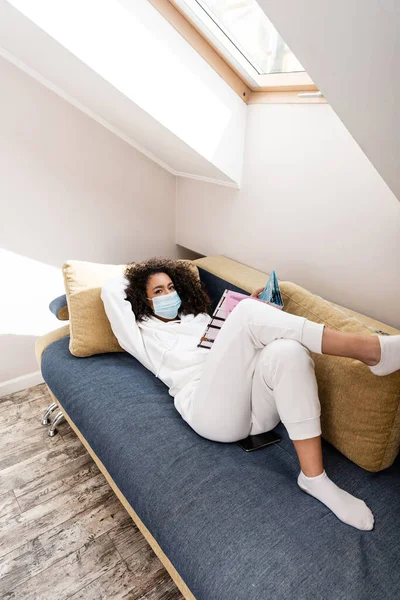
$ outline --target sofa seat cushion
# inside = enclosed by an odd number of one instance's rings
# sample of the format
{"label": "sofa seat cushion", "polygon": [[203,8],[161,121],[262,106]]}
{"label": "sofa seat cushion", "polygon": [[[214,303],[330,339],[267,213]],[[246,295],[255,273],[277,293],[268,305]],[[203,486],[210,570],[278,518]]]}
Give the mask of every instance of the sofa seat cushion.
{"label": "sofa seat cushion", "polygon": [[75,357],[69,351],[69,336],[51,343],[42,355],[42,371],[45,381],[102,462],[121,491],[173,564],[197,600],[258,600],[275,597],[284,600],[318,598],[326,600],[347,600],[351,589],[351,599],[397,598],[400,585],[398,532],[400,527],[400,459],[382,473],[369,473],[351,462],[326,441],[322,440],[326,471],[334,482],[366,502],[375,515],[375,529],[371,532],[362,532],[340,522],[327,507],[299,489],[296,482],[299,467],[294,448],[282,423],[275,429],[281,436],[281,442],[249,453],[245,452],[235,443],[213,442],[198,435],[178,414],[166,386],[128,353],[107,353],[86,358]]}
{"label": "sofa seat cushion", "polygon": [[[400,371],[384,377],[376,377],[365,364],[355,359],[310,353],[314,361],[321,408],[321,423],[322,437],[331,443],[347,457],[358,465],[367,470],[374,472],[385,469],[392,464],[399,451],[400,441]],[[324,323],[328,327],[339,331],[356,333],[366,335],[376,335],[377,331],[381,330],[388,334],[399,335],[400,331],[367,317],[334,304],[292,282],[286,281],[279,281],[284,303],[284,311],[320,323]],[[265,285],[269,275],[220,255],[201,258],[194,261],[203,279],[203,271],[207,271],[207,287],[210,280],[219,279],[222,283],[220,289],[228,282],[249,292],[258,287]]]}

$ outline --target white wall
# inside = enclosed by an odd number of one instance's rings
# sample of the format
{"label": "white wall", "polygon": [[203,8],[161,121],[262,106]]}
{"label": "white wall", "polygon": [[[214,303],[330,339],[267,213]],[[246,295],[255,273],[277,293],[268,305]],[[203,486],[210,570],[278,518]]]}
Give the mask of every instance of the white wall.
{"label": "white wall", "polygon": [[396,0],[311,0],[300,2],[296,0],[257,0],[262,8],[301,63],[365,153],[400,200],[400,86],[399,67],[400,45],[400,2]]}
{"label": "white wall", "polygon": [[248,108],[243,184],[240,191],[226,189],[207,183],[178,179],[177,242],[204,255],[221,254],[268,273],[275,269],[279,279],[292,281],[332,301],[375,318],[395,327],[400,327],[399,301],[400,287],[398,260],[400,249],[400,204],[333,111],[329,105],[253,105]]}
{"label": "white wall", "polygon": [[[0,269],[1,276],[0,311],[0,397],[2,382],[38,371],[34,350],[34,341],[39,335],[63,325],[47,308],[52,298],[65,293],[60,266],[67,260],[73,259],[116,264],[141,260],[153,255],[177,257],[175,241],[175,200],[176,178],[85,115],[7,62],[0,58],[0,81],[1,99],[0,122]],[[31,385],[28,381],[15,389],[22,389]]]}

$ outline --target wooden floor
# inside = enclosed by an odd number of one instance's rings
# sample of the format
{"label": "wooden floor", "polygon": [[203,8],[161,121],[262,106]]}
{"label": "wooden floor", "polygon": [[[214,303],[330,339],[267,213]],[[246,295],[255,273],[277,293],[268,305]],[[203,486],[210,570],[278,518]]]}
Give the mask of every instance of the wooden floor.
{"label": "wooden floor", "polygon": [[72,598],[76,600],[111,600],[116,599],[137,600],[184,600],[182,596],[162,564],[120,503],[88,453],[66,422],[60,426],[58,434],[53,438],[47,437],[48,428],[41,425],[41,415],[51,402],[45,383],[0,399],[0,598],[6,600],[39,600]]}

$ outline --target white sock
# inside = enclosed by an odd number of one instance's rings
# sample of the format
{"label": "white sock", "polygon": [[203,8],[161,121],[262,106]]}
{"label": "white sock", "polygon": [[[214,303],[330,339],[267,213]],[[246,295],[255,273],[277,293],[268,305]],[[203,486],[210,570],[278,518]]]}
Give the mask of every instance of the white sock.
{"label": "white sock", "polygon": [[369,368],[375,375],[384,376],[392,373],[400,369],[400,334],[387,336],[379,335],[378,336],[381,348],[381,358],[377,365],[369,366]]}
{"label": "white sock", "polygon": [[374,518],[372,513],[365,502],[353,496],[339,487],[329,478],[324,469],[323,473],[315,477],[307,477],[301,470],[297,480],[299,487],[307,493],[313,496],[327,506],[341,521],[358,529],[363,530],[369,530],[373,529],[374,523]]}

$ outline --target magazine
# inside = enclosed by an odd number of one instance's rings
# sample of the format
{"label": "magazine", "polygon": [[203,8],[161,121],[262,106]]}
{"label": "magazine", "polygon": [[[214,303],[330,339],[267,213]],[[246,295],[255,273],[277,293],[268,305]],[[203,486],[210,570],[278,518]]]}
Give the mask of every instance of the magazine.
{"label": "magazine", "polygon": [[[250,295],[245,294],[227,289],[225,289],[214,311],[210,321],[203,334],[197,347],[207,348],[211,348],[219,332],[230,313],[240,301],[250,298]],[[256,301],[260,301],[269,304],[274,307],[281,310],[284,306],[282,299],[276,272],[273,270],[264,288],[258,298],[252,297]]]}

